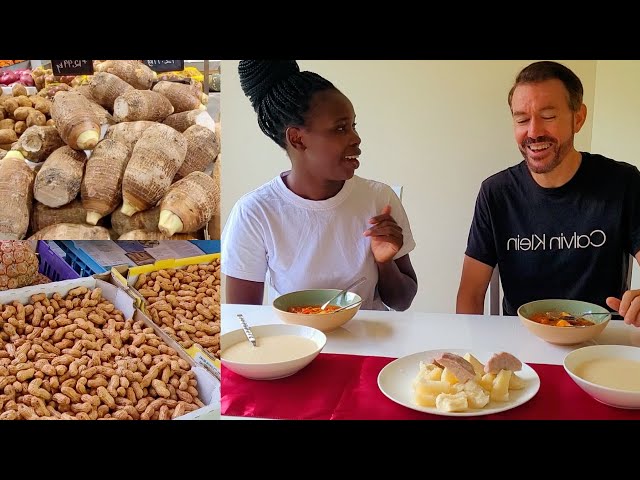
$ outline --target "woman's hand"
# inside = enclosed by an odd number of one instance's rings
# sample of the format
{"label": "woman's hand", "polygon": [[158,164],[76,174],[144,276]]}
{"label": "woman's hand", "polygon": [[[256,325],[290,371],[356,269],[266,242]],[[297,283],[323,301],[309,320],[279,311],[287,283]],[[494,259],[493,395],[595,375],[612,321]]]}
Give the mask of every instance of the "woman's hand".
{"label": "woman's hand", "polygon": [[386,263],[392,261],[403,245],[403,238],[402,229],[396,222],[391,215],[391,206],[387,205],[383,209],[380,215],[371,218],[369,222],[372,226],[363,233],[366,236],[371,237],[371,250],[377,263]]}

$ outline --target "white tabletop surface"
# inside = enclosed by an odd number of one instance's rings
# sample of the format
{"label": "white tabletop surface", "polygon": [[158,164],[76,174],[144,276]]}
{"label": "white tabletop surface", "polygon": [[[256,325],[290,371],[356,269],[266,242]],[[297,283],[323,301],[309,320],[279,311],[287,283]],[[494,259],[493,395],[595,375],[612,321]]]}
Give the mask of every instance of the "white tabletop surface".
{"label": "white tabletop surface", "polygon": [[[627,325],[620,321],[611,321],[600,335],[588,343],[571,346],[559,346],[548,343],[530,333],[520,322],[519,317],[482,315],[468,315],[410,312],[359,311],[354,318],[342,327],[327,334],[327,343],[322,353],[336,353],[392,357],[396,358],[423,351],[438,349],[463,349],[471,351],[508,351],[526,363],[539,363],[561,365],[567,353],[582,346],[596,344],[615,344],[640,346],[640,328]],[[224,303],[222,307],[222,334],[241,328],[236,314],[242,313],[249,326],[277,323],[282,323],[269,306],[228,305]]]}

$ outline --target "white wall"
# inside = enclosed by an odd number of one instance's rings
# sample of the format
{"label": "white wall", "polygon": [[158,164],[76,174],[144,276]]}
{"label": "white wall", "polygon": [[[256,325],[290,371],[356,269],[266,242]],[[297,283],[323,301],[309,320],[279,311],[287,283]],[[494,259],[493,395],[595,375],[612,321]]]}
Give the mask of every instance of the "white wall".
{"label": "white wall", "polygon": [[[418,276],[419,290],[411,309],[419,311],[453,312],[464,252],[476,197],[481,181],[488,176],[522,160],[513,137],[507,94],[518,71],[531,62],[523,60],[493,61],[458,61],[299,61],[301,69],[314,71],[332,81],[353,103],[357,116],[358,130],[362,139],[359,175],[404,187],[403,199],[417,244],[411,258]],[[222,168],[222,225],[237,198],[290,167],[285,153],[260,131],[253,111],[239,84],[236,61],[223,61],[222,130],[225,158]],[[580,77],[585,87],[585,104],[593,111],[597,61],[562,61]],[[588,116],[586,124],[576,138],[576,148],[590,151],[592,116]]]}
{"label": "white wall", "polygon": [[[592,142],[592,151],[614,159],[627,162],[640,168],[640,144],[638,140],[640,133],[640,61],[636,60],[624,61],[608,61],[597,61],[596,88]],[[640,288],[640,267],[635,262],[632,279],[632,288]]]}

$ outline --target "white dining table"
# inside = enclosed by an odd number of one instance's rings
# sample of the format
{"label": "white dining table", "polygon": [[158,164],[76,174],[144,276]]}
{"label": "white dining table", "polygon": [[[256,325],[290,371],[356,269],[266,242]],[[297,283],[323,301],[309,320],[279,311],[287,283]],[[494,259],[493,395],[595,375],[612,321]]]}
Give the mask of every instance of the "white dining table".
{"label": "white dining table", "polygon": [[[468,315],[444,313],[427,313],[411,311],[402,312],[361,310],[347,324],[327,334],[327,341],[322,353],[330,353],[392,357],[397,358],[424,351],[442,349],[462,349],[470,351],[509,351],[523,362],[562,365],[566,354],[585,345],[610,344],[640,346],[640,328],[627,325],[622,321],[612,320],[598,337],[583,344],[568,346],[550,344],[529,332],[516,316],[482,315]],[[222,334],[241,328],[237,314],[242,313],[249,326],[282,323],[270,306],[258,306],[222,304]],[[221,419],[236,419],[245,418],[222,415]]]}

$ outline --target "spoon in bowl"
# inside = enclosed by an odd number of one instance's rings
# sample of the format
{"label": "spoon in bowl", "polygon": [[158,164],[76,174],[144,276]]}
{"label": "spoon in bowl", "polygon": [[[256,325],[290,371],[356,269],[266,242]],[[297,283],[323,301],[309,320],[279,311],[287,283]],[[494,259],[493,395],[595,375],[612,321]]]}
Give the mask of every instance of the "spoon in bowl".
{"label": "spoon in bowl", "polygon": [[354,287],[359,285],[365,281],[366,281],[366,277],[363,276],[339,292],[334,296],[324,303],[320,308],[321,310],[325,310],[329,304],[337,298],[345,293],[350,289]]}
{"label": "spoon in bowl", "polygon": [[249,341],[254,347],[258,347],[257,346],[256,340],[252,332],[249,328],[242,314],[236,314],[239,319],[241,323],[243,330]]}
{"label": "spoon in bowl", "polygon": [[336,313],[341,311],[355,306],[363,302],[362,301],[361,299],[360,301],[352,303],[348,305],[342,307],[338,309],[333,311],[332,313]]}

